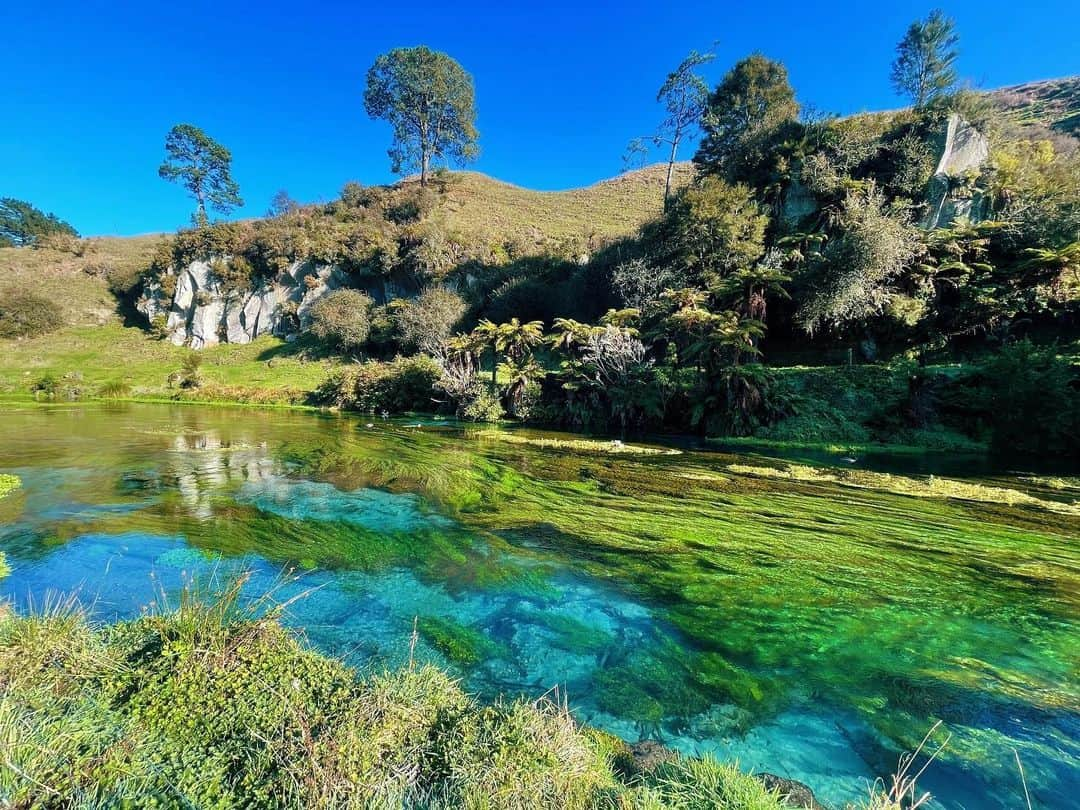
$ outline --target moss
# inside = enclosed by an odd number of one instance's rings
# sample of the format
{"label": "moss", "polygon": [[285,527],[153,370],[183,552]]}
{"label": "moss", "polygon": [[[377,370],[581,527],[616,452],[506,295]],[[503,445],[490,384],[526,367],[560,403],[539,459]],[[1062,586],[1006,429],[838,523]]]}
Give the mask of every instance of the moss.
{"label": "moss", "polygon": [[575,618],[547,610],[527,612],[529,620],[538,623],[551,633],[551,645],[578,655],[597,654],[611,649],[616,640],[610,633],[595,628]]}

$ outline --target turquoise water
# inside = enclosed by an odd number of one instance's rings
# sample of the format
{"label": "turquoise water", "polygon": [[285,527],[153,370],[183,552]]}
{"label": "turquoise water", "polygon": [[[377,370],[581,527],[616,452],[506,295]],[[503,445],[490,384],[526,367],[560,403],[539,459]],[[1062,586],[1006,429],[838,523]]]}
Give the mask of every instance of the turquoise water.
{"label": "turquoise water", "polygon": [[856,800],[939,720],[951,742],[923,781],[944,808],[1022,807],[1022,790],[1013,752],[1019,752],[1036,806],[1066,807],[1080,795],[1080,699],[1076,690],[1080,652],[1080,519],[1070,505],[1080,492],[1012,475],[979,482],[1026,495],[1017,505],[914,497],[823,481],[774,480],[731,471],[730,464],[761,465],[761,460],[717,453],[611,454],[605,446],[557,447],[557,434],[495,433],[432,423],[400,423],[261,410],[158,406],[52,408],[0,406],[0,471],[20,475],[24,489],[0,502],[0,544],[14,569],[0,590],[24,609],[57,592],[76,592],[104,620],[129,617],[176,596],[188,582],[222,581],[240,570],[253,572],[247,590],[292,602],[286,620],[317,646],[364,668],[396,667],[408,660],[414,625],[420,630],[416,655],[450,669],[483,698],[564,690],[579,719],[632,740],[651,737],[690,754],[709,753],[806,782],[831,805]]}

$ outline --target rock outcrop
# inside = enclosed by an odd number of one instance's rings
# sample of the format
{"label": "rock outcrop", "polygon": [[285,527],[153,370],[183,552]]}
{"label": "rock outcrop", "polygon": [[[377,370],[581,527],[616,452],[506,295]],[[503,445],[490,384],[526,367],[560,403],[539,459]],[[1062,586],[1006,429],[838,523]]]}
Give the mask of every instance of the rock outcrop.
{"label": "rock outcrop", "polygon": [[984,194],[976,188],[975,182],[989,158],[989,142],[985,136],[955,113],[949,116],[938,163],[930,181],[927,197],[929,209],[923,225],[928,228],[948,227],[961,218],[977,221],[984,218],[986,202]]}
{"label": "rock outcrop", "polygon": [[215,277],[210,262],[196,261],[169,275],[176,279],[171,301],[160,281],[149,284],[137,308],[152,323],[159,323],[172,343],[198,349],[216,345],[221,342],[246,343],[262,335],[272,334],[288,339],[309,324],[311,306],[327,293],[348,285],[346,274],[335,267],[296,262],[274,280],[258,282],[251,290],[225,290]]}
{"label": "rock outcrop", "polygon": [[[989,141],[982,133],[954,112],[949,117],[943,132],[938,136],[936,145],[938,160],[926,192],[927,213],[921,224],[928,229],[950,226],[962,217],[974,222],[986,218],[988,201],[976,182],[989,159]],[[819,209],[819,201],[795,176],[785,191],[780,211],[781,217],[790,226],[797,225]]]}

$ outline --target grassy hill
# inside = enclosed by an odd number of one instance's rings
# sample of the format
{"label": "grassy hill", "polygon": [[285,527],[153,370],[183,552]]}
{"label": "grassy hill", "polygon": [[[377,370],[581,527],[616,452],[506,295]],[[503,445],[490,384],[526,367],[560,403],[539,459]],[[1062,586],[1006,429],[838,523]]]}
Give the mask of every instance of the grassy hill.
{"label": "grassy hill", "polygon": [[[499,181],[482,174],[471,172],[452,173],[438,206],[429,219],[449,233],[468,237],[467,241],[483,241],[515,234],[527,244],[537,246],[554,241],[585,237],[587,241],[596,242],[631,235],[643,223],[662,213],[666,165],[657,164],[582,188],[563,191],[534,191]],[[675,184],[679,186],[689,183],[694,171],[690,162],[681,162],[675,166]]]}
{"label": "grassy hill", "polygon": [[[127,322],[114,291],[129,289],[167,236],[149,235],[130,237],[98,237],[38,248],[0,248],[0,292],[14,288],[33,290],[60,304],[66,325],[55,332],[30,339],[0,341],[0,396],[23,398],[30,396],[32,386],[44,379],[70,376],[66,384],[91,394],[109,385],[143,397],[176,395],[166,378],[181,367],[190,350],[151,337],[138,322]],[[525,253],[539,253],[561,243],[593,245],[634,233],[641,224],[662,212],[665,165],[656,165],[579,189],[550,192],[531,191],[473,172],[449,173],[438,181],[437,203],[426,219],[432,226],[467,242],[497,241],[512,233]],[[264,337],[249,345],[222,345],[202,352],[204,387],[187,397],[280,403],[297,403],[339,364],[337,360],[306,356],[301,346],[287,346],[276,338]],[[676,166],[676,182],[688,183],[693,171],[688,162]],[[406,193],[415,182],[407,179],[396,187]]]}
{"label": "grassy hill", "polygon": [[989,92],[989,97],[1002,111],[1007,119],[1021,126],[1041,125],[1065,133],[1080,137],[1080,75],[1058,79],[1032,82],[1001,88]]}

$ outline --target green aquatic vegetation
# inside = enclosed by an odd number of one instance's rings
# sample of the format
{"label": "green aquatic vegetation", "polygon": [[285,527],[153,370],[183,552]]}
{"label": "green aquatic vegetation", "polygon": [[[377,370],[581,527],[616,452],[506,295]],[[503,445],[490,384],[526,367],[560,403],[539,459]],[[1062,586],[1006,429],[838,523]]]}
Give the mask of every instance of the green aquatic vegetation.
{"label": "green aquatic vegetation", "polygon": [[490,638],[482,632],[455,621],[433,616],[419,616],[417,620],[417,630],[430,644],[450,661],[457,664],[472,665],[494,658],[508,658],[512,654],[507,646]]}
{"label": "green aquatic vegetation", "polygon": [[543,611],[527,611],[524,616],[530,622],[541,626],[551,634],[551,645],[578,655],[592,655],[604,653],[614,647],[615,639],[611,633],[592,627],[579,619],[549,610]]}
{"label": "green aquatic vegetation", "polygon": [[694,680],[688,661],[674,649],[674,644],[661,644],[657,652],[645,651],[627,652],[618,662],[597,670],[594,676],[594,684],[598,693],[597,702],[601,709],[617,716],[633,719],[642,724],[643,735],[658,732],[661,720],[676,718],[684,721],[691,716],[704,712],[710,705],[709,697]]}
{"label": "green aquatic vegetation", "polygon": [[836,483],[846,486],[865,488],[918,497],[959,499],[999,504],[1031,506],[1068,514],[1080,515],[1080,504],[1044,500],[1018,490],[955,480],[931,475],[924,479],[863,470],[829,470],[802,465],[788,465],[784,467],[771,467],[740,464],[728,464],[726,469],[735,474],[809,482]]}
{"label": "green aquatic vegetation", "polygon": [[757,678],[743,668],[729,662],[723,655],[712,651],[695,656],[689,668],[690,673],[697,682],[707,688],[726,696],[729,701],[740,706],[760,709],[765,701],[772,697],[772,687],[767,681]]}
{"label": "green aquatic vegetation", "polygon": [[510,444],[527,445],[542,449],[621,455],[679,455],[682,451],[672,448],[632,444],[627,444],[620,440],[564,439],[541,435],[531,432],[513,432],[495,429],[470,431],[467,436],[483,441],[496,441]]}
{"label": "green aquatic vegetation", "polygon": [[[662,776],[628,783],[611,767],[613,743],[603,735],[579,727],[564,706],[546,700],[478,705],[447,675],[430,667],[410,668],[361,680],[345,665],[306,649],[270,616],[244,616],[232,587],[217,603],[185,598],[175,612],[150,615],[106,629],[95,628],[73,603],[60,604],[44,615],[19,616],[7,609],[0,613],[0,678],[6,697],[0,704],[0,737],[6,753],[0,776],[0,792],[18,806],[49,806],[58,800],[83,806],[252,807],[451,806],[497,808],[556,806],[567,808],[654,807],[659,800],[675,807],[722,806],[779,809],[777,798],[732,766],[681,760]],[[712,801],[722,795],[742,803],[719,806]]]}
{"label": "green aquatic vegetation", "polygon": [[[0,421],[0,465],[80,471],[78,476],[47,480],[70,503],[113,504],[134,510],[63,511],[24,530],[29,513],[4,546],[19,572],[21,555],[60,555],[67,540],[93,532],[183,536],[189,544],[229,559],[252,554],[286,566],[302,561],[336,577],[404,569],[418,581],[443,588],[461,606],[440,614],[482,634],[535,618],[488,607],[507,598],[537,599],[537,612],[550,614],[569,573],[642,610],[617,620],[617,642],[595,654],[577,628],[543,632],[557,661],[544,677],[566,661],[575,702],[584,714],[621,731],[634,721],[641,733],[698,744],[783,721],[789,713],[851,714],[857,739],[873,738],[869,761],[888,764],[938,717],[957,725],[957,740],[987,723],[1000,724],[996,736],[981,737],[986,756],[1006,757],[1033,737],[1030,770],[1047,791],[1062,785],[1061,755],[1049,753],[1058,720],[1076,706],[1075,672],[1080,659],[1073,639],[1080,608],[1080,575],[1074,540],[1080,533],[1079,516],[1032,505],[945,497],[902,497],[878,486],[734,473],[730,464],[764,467],[767,461],[688,451],[678,456],[622,456],[467,439],[455,428],[405,429],[322,416],[252,412],[250,424],[211,409],[135,409],[117,417],[86,410],[77,421],[53,412],[48,423],[31,413]],[[237,502],[238,481],[258,469],[303,480],[335,483],[343,497],[360,486],[416,496],[420,514],[453,518],[400,532],[307,517],[282,517]],[[1064,502],[1071,492],[1004,474],[964,483]],[[516,660],[454,665],[457,673],[488,695],[496,678],[513,683]],[[161,487],[120,491],[117,470],[154,471]],[[58,427],[72,436],[70,443],[40,441],[25,462],[16,449]],[[957,768],[977,772],[974,743],[947,760]],[[178,435],[187,443],[244,445],[244,451],[176,449]],[[130,442],[130,426],[144,421],[163,430]],[[397,644],[416,609],[393,614]],[[543,689],[531,671],[522,682]],[[1029,718],[1021,729],[1009,717]]]}
{"label": "green aquatic vegetation", "polygon": [[7,474],[0,474],[0,499],[13,492],[21,486],[21,481],[18,476]]}

